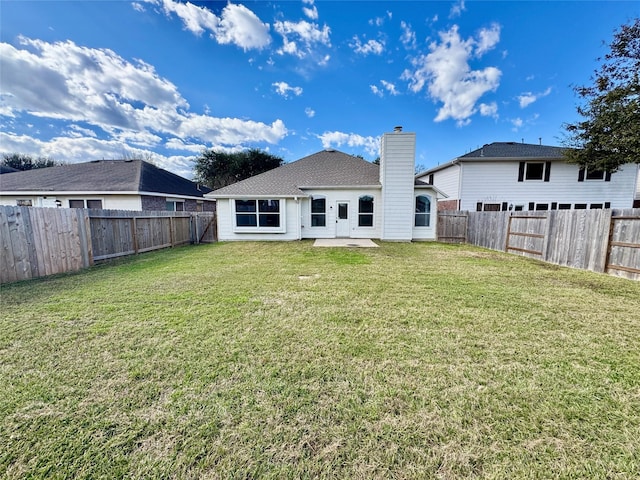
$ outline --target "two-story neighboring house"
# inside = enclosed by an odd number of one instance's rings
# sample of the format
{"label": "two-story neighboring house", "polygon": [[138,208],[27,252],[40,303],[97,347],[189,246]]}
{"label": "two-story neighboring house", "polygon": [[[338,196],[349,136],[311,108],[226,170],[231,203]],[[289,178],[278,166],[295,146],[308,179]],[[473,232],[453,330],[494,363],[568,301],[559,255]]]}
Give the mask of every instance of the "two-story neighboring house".
{"label": "two-story neighboring house", "polygon": [[438,210],[504,211],[509,210],[518,211],[541,210],[611,208],[631,208],[634,203],[639,175],[637,164],[626,164],[614,173],[586,170],[575,164],[567,163],[563,156],[563,148],[559,147],[511,142],[493,142],[446,163],[417,174],[416,179],[432,184],[449,197],[438,201]]}

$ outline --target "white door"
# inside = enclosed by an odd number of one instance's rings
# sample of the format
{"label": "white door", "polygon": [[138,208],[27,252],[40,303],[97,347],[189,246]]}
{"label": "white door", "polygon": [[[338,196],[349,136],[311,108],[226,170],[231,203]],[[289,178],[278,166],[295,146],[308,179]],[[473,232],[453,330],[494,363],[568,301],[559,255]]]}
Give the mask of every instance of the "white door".
{"label": "white door", "polygon": [[350,235],[349,205],[349,202],[345,201],[338,201],[337,204],[336,227],[336,237],[349,237]]}

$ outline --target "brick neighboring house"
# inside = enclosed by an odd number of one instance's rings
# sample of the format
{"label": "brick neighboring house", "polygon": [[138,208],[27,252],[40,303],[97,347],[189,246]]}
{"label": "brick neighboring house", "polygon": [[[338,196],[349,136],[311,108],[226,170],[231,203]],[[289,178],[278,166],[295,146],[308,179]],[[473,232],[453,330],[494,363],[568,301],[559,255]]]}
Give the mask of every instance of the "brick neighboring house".
{"label": "brick neighboring house", "polygon": [[438,210],[501,211],[509,210],[520,211],[566,209],[631,208],[640,198],[638,182],[640,177],[637,164],[626,164],[614,173],[587,170],[565,160],[562,147],[528,144],[513,142],[493,142],[448,162],[420,173],[415,178],[433,185],[445,193],[447,198],[438,200]]}
{"label": "brick neighboring house", "polygon": [[203,196],[212,190],[142,160],[99,160],[90,162],[58,166],[3,174],[0,179],[0,205],[48,207],[111,209],[140,211],[144,210],[197,211],[215,211],[215,201]]}

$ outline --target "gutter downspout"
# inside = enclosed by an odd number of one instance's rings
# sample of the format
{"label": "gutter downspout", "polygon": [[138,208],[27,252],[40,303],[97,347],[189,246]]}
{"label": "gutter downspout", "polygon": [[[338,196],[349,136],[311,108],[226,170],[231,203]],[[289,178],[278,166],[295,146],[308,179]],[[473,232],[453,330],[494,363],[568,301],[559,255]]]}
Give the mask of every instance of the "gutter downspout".
{"label": "gutter downspout", "polygon": [[301,211],[301,203],[298,197],[297,196],[293,198],[296,203],[297,217],[297,240],[301,240],[302,239],[301,226],[302,222]]}
{"label": "gutter downspout", "polygon": [[458,189],[458,205],[457,210],[461,210],[462,196],[462,165],[459,161],[459,159],[455,159],[453,163],[453,164],[458,166],[459,170]]}

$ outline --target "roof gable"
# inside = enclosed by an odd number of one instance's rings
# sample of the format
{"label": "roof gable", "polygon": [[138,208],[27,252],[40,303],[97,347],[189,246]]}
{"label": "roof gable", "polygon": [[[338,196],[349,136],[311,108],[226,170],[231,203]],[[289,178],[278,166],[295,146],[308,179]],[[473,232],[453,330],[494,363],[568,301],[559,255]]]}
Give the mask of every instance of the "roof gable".
{"label": "roof gable", "polygon": [[379,167],[358,157],[352,156],[336,150],[324,150],[303,158],[214,191],[209,196],[213,197],[238,196],[297,196],[306,195],[301,188],[320,187],[344,187],[380,185],[379,180]]}
{"label": "roof gable", "polygon": [[160,193],[200,197],[211,190],[205,187],[200,187],[191,181],[141,160],[100,160],[91,162],[64,165],[3,174],[0,183],[0,191],[44,191],[109,192],[137,192]]}

